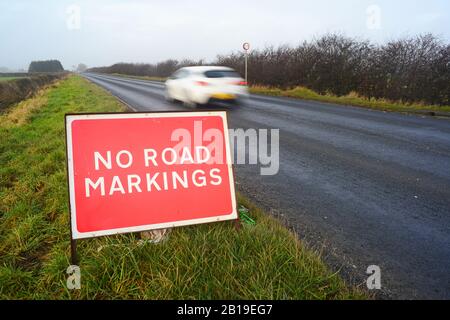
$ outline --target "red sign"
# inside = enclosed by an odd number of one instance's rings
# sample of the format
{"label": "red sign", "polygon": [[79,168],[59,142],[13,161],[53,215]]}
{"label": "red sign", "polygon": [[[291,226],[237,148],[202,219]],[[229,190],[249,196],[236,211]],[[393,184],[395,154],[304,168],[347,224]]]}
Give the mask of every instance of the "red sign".
{"label": "red sign", "polygon": [[67,155],[71,218],[72,238],[76,239],[121,233],[141,231],[235,219],[237,218],[234,184],[229,146],[228,130],[225,112],[177,112],[175,113],[141,113],[66,115]]}

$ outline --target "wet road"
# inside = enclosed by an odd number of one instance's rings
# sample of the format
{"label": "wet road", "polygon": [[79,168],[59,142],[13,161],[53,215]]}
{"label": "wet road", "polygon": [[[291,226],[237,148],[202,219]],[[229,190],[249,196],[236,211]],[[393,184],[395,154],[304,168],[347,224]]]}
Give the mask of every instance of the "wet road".
{"label": "wet road", "polygon": [[[369,265],[377,265],[381,267],[382,294],[392,298],[450,298],[450,120],[382,112],[353,107],[290,99],[252,95],[246,103],[238,108],[228,108],[230,128],[280,128],[280,165],[278,175],[261,177],[259,165],[235,165],[238,189],[267,210],[284,218],[310,246],[322,251],[326,261],[349,280],[361,283],[368,276],[364,273]],[[155,110],[188,110],[185,106],[164,101],[163,83],[94,74],[84,74],[88,79],[108,90],[136,111]]]}

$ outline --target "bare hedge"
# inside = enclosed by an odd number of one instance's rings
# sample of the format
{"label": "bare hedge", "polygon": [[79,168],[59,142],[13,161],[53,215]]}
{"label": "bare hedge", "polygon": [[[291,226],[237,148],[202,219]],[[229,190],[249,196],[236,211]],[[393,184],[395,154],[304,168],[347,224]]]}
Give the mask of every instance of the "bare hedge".
{"label": "bare hedge", "polygon": [[[450,45],[444,43],[438,38],[430,34],[390,41],[380,45],[336,34],[328,34],[311,41],[306,41],[295,47],[288,46],[272,47],[250,51],[248,68],[250,84],[272,86],[284,88],[304,86],[320,93],[329,93],[340,96],[354,92],[369,98],[385,98],[391,100],[407,102],[421,102],[442,105],[450,105]],[[169,60],[156,64],[134,64],[120,63],[109,67],[93,68],[89,71],[160,77],[166,77],[180,67],[190,65],[203,65],[203,61],[184,61]],[[226,55],[219,55],[216,60],[209,63],[233,67],[243,75],[244,69],[244,59],[242,51]]]}
{"label": "bare hedge", "polygon": [[204,64],[203,60],[196,61],[190,60],[177,61],[177,60],[170,59],[156,64],[138,63],[117,63],[113,65],[106,67],[98,67],[87,69],[88,72],[111,73],[115,73],[129,75],[141,76],[160,77],[162,78],[170,76],[173,72],[182,67],[189,66],[200,65]]}
{"label": "bare hedge", "polygon": [[29,77],[25,77],[12,80],[8,81],[0,81],[0,113],[4,109],[10,105],[18,102],[29,97],[35,93],[41,88],[65,76],[68,73],[56,73],[54,74],[46,74],[36,75]]}

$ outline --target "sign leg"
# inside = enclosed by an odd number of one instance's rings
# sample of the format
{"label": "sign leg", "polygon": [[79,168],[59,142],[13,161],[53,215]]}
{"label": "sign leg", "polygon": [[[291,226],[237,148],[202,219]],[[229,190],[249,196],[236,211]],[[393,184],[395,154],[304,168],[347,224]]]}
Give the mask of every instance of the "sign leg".
{"label": "sign leg", "polygon": [[240,231],[241,227],[240,219],[238,216],[238,218],[234,220],[234,225],[236,230],[239,231]]}
{"label": "sign leg", "polygon": [[74,265],[78,265],[79,261],[78,263],[77,251],[76,244],[77,246],[76,240],[72,239],[71,240],[71,264]]}

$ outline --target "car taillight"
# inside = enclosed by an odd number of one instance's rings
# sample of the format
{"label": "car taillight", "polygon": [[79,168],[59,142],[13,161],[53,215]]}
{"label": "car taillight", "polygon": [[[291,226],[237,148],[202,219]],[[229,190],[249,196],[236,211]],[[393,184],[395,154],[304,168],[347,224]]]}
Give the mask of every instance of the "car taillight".
{"label": "car taillight", "polygon": [[235,84],[242,86],[246,86],[247,84],[247,82],[245,81],[240,81]]}
{"label": "car taillight", "polygon": [[196,85],[203,86],[207,86],[210,84],[208,82],[202,81],[196,81],[196,83],[195,81]]}

